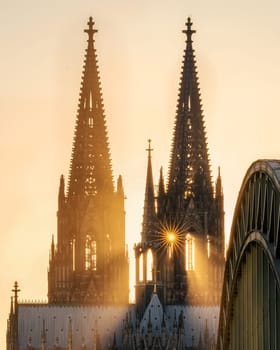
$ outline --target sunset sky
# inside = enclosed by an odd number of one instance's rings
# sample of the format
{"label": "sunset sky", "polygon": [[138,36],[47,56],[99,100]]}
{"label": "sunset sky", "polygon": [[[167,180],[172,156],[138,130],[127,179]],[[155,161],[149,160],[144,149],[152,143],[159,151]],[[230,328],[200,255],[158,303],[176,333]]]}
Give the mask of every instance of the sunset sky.
{"label": "sunset sky", "polygon": [[213,179],[217,177],[217,169],[220,165],[225,197],[226,231],[228,236],[236,198],[245,172],[254,160],[262,158],[280,158],[280,8],[279,1],[237,0],[233,1],[203,0],[115,0],[5,1],[0,2],[0,33],[1,53],[0,76],[0,96],[1,222],[1,277],[0,348],[5,349],[5,335],[12,285],[16,279],[21,287],[20,299],[46,299],[48,258],[51,236],[56,233],[57,194],[60,174],[68,175],[74,127],[87,35],[83,32],[89,16],[93,16],[98,31],[95,44],[97,50],[115,180],[122,173],[126,196],[127,242],[130,248],[140,237],[147,157],[147,139],[152,138],[154,182],[158,183],[159,169],[162,164],[167,177],[170,150],[185,37],[182,33],[187,17],[191,16],[196,33],[193,37],[203,104]]}

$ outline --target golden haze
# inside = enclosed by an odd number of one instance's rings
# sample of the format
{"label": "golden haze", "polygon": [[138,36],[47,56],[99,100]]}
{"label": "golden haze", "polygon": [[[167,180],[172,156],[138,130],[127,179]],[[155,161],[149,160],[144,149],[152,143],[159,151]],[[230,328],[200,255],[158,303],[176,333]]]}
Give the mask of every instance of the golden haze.
{"label": "golden haze", "polygon": [[16,279],[20,282],[21,298],[46,298],[48,255],[51,237],[56,231],[57,192],[60,174],[68,172],[85,43],[85,35],[82,31],[89,15],[93,16],[99,30],[96,41],[112,156],[114,175],[122,174],[126,193],[127,239],[130,249],[140,234],[146,169],[146,140],[151,137],[154,150],[152,157],[155,183],[159,175],[159,169],[162,164],[167,175],[170,147],[184,42],[184,37],[181,31],[187,16],[191,15],[197,32],[194,41],[213,173],[215,178],[220,164],[225,196],[226,226],[228,235],[234,205],[243,176],[250,163],[257,158],[279,158],[279,113],[280,49],[279,4],[275,2],[245,1],[238,0],[230,4],[215,0],[208,4],[201,0],[192,1],[178,0],[175,6],[173,1],[118,1],[106,0],[96,3],[86,0],[81,4],[74,1],[42,2],[31,0],[27,2],[18,1],[1,3],[1,24],[0,39],[2,44],[0,97],[1,133],[0,137],[2,214],[1,255],[1,282],[0,295],[3,305],[1,315],[1,348],[5,348],[5,330],[12,285]]}

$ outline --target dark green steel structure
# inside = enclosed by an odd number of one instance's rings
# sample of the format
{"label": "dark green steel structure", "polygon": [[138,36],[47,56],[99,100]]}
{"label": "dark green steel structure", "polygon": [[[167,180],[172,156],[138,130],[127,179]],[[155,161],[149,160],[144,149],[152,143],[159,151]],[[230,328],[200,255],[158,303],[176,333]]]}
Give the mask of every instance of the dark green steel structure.
{"label": "dark green steel structure", "polygon": [[217,350],[256,349],[260,350],[265,349],[280,350],[280,223],[280,160],[260,160],[253,163],[246,174],[241,188],[234,215],[226,263],[220,314]]}

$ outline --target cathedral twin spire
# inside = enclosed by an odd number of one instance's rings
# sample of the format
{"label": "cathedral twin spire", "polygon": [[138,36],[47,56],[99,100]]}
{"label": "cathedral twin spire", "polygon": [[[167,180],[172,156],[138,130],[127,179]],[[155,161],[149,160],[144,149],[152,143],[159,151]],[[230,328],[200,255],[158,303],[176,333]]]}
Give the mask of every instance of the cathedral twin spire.
{"label": "cathedral twin spire", "polygon": [[[85,57],[73,146],[68,187],[65,195],[64,178],[61,176],[59,193],[57,247],[52,242],[49,275],[49,299],[56,302],[63,300],[79,302],[117,302],[128,298],[128,264],[125,246],[125,225],[124,194],[121,177],[118,180],[116,193],[114,187],[105,117],[94,40],[94,22],[90,16],[88,27],[85,31],[88,35],[88,43]],[[189,17],[184,32],[187,38],[180,85],[170,162],[168,185],[165,190],[162,169],[160,174],[159,191],[155,197],[151,157],[152,149],[150,140],[148,147],[148,161],[141,245],[136,245],[137,254],[144,262],[143,268],[149,288],[154,286],[154,280],[160,279],[163,287],[161,291],[169,301],[170,293],[164,276],[170,275],[172,287],[177,294],[176,300],[181,302],[184,298],[186,281],[186,249],[176,252],[173,265],[166,270],[161,252],[166,233],[161,228],[167,225],[178,228],[179,218],[182,232],[179,244],[184,245],[186,240],[183,236],[186,230],[199,231],[194,233],[201,236],[223,231],[216,227],[215,217],[218,211],[223,212],[222,206],[215,202],[211,179],[206,138],[192,39],[193,32],[191,21]],[[65,276],[65,280],[61,283],[59,275]],[[139,289],[143,288],[139,277]],[[216,189],[222,188],[219,181]],[[188,215],[191,207],[192,213]],[[125,292],[123,286],[127,286]]]}
{"label": "cathedral twin spire", "polygon": [[[167,190],[164,183],[163,172],[161,168],[158,192],[155,196],[153,178],[150,139],[148,146],[148,160],[143,220],[142,241],[135,246],[136,260],[136,302],[135,315],[142,313],[149,302],[146,333],[145,335],[136,320],[136,339],[147,341],[150,347],[161,347],[170,344],[172,348],[183,349],[186,338],[184,314],[181,310],[177,323],[176,310],[179,305],[193,305],[218,302],[220,290],[220,278],[223,265],[223,198],[220,171],[216,184],[216,196],[213,196],[209,162],[192,40],[191,22],[189,18],[184,32],[187,36],[187,47],[185,53],[177,109]],[[74,316],[86,318],[83,307],[73,309],[73,305],[121,305],[120,312],[128,305],[129,281],[128,257],[125,245],[125,227],[124,194],[122,178],[118,178],[116,192],[114,188],[108,140],[94,41],[94,22],[90,16],[87,30],[88,40],[77,115],[68,186],[66,194],[64,176],[60,177],[57,218],[57,243],[52,237],[48,277],[48,292],[49,304],[46,311],[42,305],[37,306],[43,321],[41,336],[41,349],[45,349],[50,341],[58,347],[58,338],[47,337],[44,315],[51,316],[51,304],[63,305],[60,314],[61,319],[68,320],[68,331],[61,329],[67,348],[72,350],[74,337],[69,311]],[[7,339],[8,348],[12,350],[16,348],[22,334],[18,336],[18,286],[15,282],[14,292],[8,324]],[[117,348],[121,342],[125,343],[126,330],[130,340],[134,339],[131,317],[125,322],[123,335],[117,323],[112,348]],[[159,324],[160,317],[153,317],[152,307],[157,316],[160,309],[170,310],[175,304],[173,331],[166,323],[163,315],[160,329],[154,324]],[[175,213],[183,208],[184,214],[181,226],[175,225],[177,220],[166,220],[166,215],[174,203]],[[195,200],[197,204],[202,203],[202,207],[189,213],[188,197]],[[93,348],[100,348],[96,321],[94,336]],[[213,199],[209,201],[212,212],[208,212],[203,196]],[[37,316],[24,320],[24,311],[20,318],[31,325]],[[203,230],[197,230],[195,223],[205,221]],[[82,335],[81,348],[89,347]],[[28,340],[28,348],[34,347],[30,336]],[[101,308],[100,314],[106,316],[104,312],[110,310]]]}
{"label": "cathedral twin spire", "polygon": [[[71,163],[68,190],[68,197],[95,195],[104,189],[113,191],[112,172],[108,141],[96,54],[94,47],[94,34],[98,31],[93,28],[94,24],[91,16],[85,31],[88,35],[88,43],[82,80]],[[168,191],[170,193],[179,191],[183,197],[196,194],[196,188],[203,184],[211,197],[213,191],[211,180],[209,160],[198,80],[196,69],[194,51],[192,45],[192,36],[194,32],[191,21],[189,17],[184,31],[187,37],[187,43],[183,62],[173,139],[169,170]]]}
{"label": "cathedral twin spire", "polygon": [[113,185],[111,164],[108,140],[103,103],[98,68],[96,52],[94,45],[94,34],[98,31],[93,28],[94,24],[92,17],[89,18],[88,27],[85,31],[88,35],[88,45],[85,58],[76,123],[70,170],[68,196],[71,200],[77,196],[94,196],[100,192],[113,191]]}
{"label": "cathedral twin spire", "polygon": [[[85,59],[76,124],[67,196],[71,199],[78,195],[87,196],[93,196],[105,190],[113,191],[113,185],[111,164],[105,118],[100,84],[96,53],[94,46],[94,34],[98,31],[93,28],[94,24],[91,16],[85,31],[88,35],[88,46]],[[202,184],[210,198],[213,193],[209,161],[198,79],[196,69],[194,51],[192,45],[192,36],[194,32],[191,21],[189,17],[184,32],[187,36],[186,47],[183,63],[177,107],[169,169],[168,188],[168,193],[181,193],[182,198],[198,195],[198,189]],[[151,198],[151,151],[149,151],[147,181],[150,187],[146,187],[145,208],[152,205],[147,202],[147,196]],[[145,226],[145,212],[143,224]]]}
{"label": "cathedral twin spire", "polygon": [[[220,171],[217,181],[215,191],[212,183],[206,135],[194,49],[192,45],[192,36],[195,32],[192,28],[191,18],[187,18],[186,29],[182,31],[186,36],[186,47],[183,60],[178,97],[174,129],[169,166],[168,183],[165,189],[162,167],[160,173],[158,193],[154,194],[153,185],[150,143],[148,150],[148,160],[142,234],[142,241],[135,246],[136,262],[136,298],[141,309],[146,305],[150,295],[152,283],[156,283],[159,296],[164,304],[206,303],[213,302],[219,293],[221,271],[223,267],[224,224],[223,197]],[[138,271],[145,271],[152,270],[154,274],[153,278],[144,280]]]}
{"label": "cathedral twin spire", "polygon": [[[187,36],[185,53],[184,55],[178,97],[174,130],[172,146],[170,159],[168,183],[166,191],[167,196],[177,202],[177,195],[182,199],[196,198],[199,202],[202,198],[206,201],[213,199],[213,190],[210,171],[210,166],[209,159],[200,93],[194,50],[192,46],[192,36],[196,31],[192,29],[192,23],[190,18],[187,19],[186,28],[183,32]],[[151,159],[149,151],[146,185],[146,191],[144,209],[143,226],[146,227],[149,220],[148,216],[152,215],[155,197],[151,195],[152,191],[148,190],[153,184]],[[165,191],[162,167],[160,173],[158,196],[158,205],[157,207],[159,212],[164,201]]]}
{"label": "cathedral twin spire", "polygon": [[82,77],[70,167],[68,187],[65,194],[64,176],[61,176],[59,190],[57,220],[57,245],[52,242],[49,275],[49,302],[110,303],[128,303],[128,262],[125,243],[125,230],[124,193],[121,176],[118,179],[116,192],[114,188],[109,146],[96,53],[94,46],[94,35],[97,31],[94,27],[94,23],[91,16],[86,31],[88,38]]}
{"label": "cathedral twin spire", "polygon": [[192,28],[192,23],[189,17],[186,24],[187,29],[182,31],[187,35],[186,47],[183,62],[178,99],[177,106],[169,171],[168,192],[171,194],[175,192],[185,198],[198,195],[198,187],[204,186],[205,189],[211,197],[212,189],[209,160],[204,123],[202,109],[199,85],[196,68],[195,54],[192,45],[192,36],[195,32]]}

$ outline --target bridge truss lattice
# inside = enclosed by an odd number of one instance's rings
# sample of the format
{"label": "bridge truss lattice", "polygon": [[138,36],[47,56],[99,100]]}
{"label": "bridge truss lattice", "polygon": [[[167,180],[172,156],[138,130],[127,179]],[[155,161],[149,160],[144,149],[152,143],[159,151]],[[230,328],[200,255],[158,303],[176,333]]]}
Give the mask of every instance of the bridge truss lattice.
{"label": "bridge truss lattice", "polygon": [[241,187],[234,214],[226,262],[221,306],[217,346],[217,350],[256,349],[280,349],[280,161],[272,160],[260,160],[253,163],[246,174]]}

